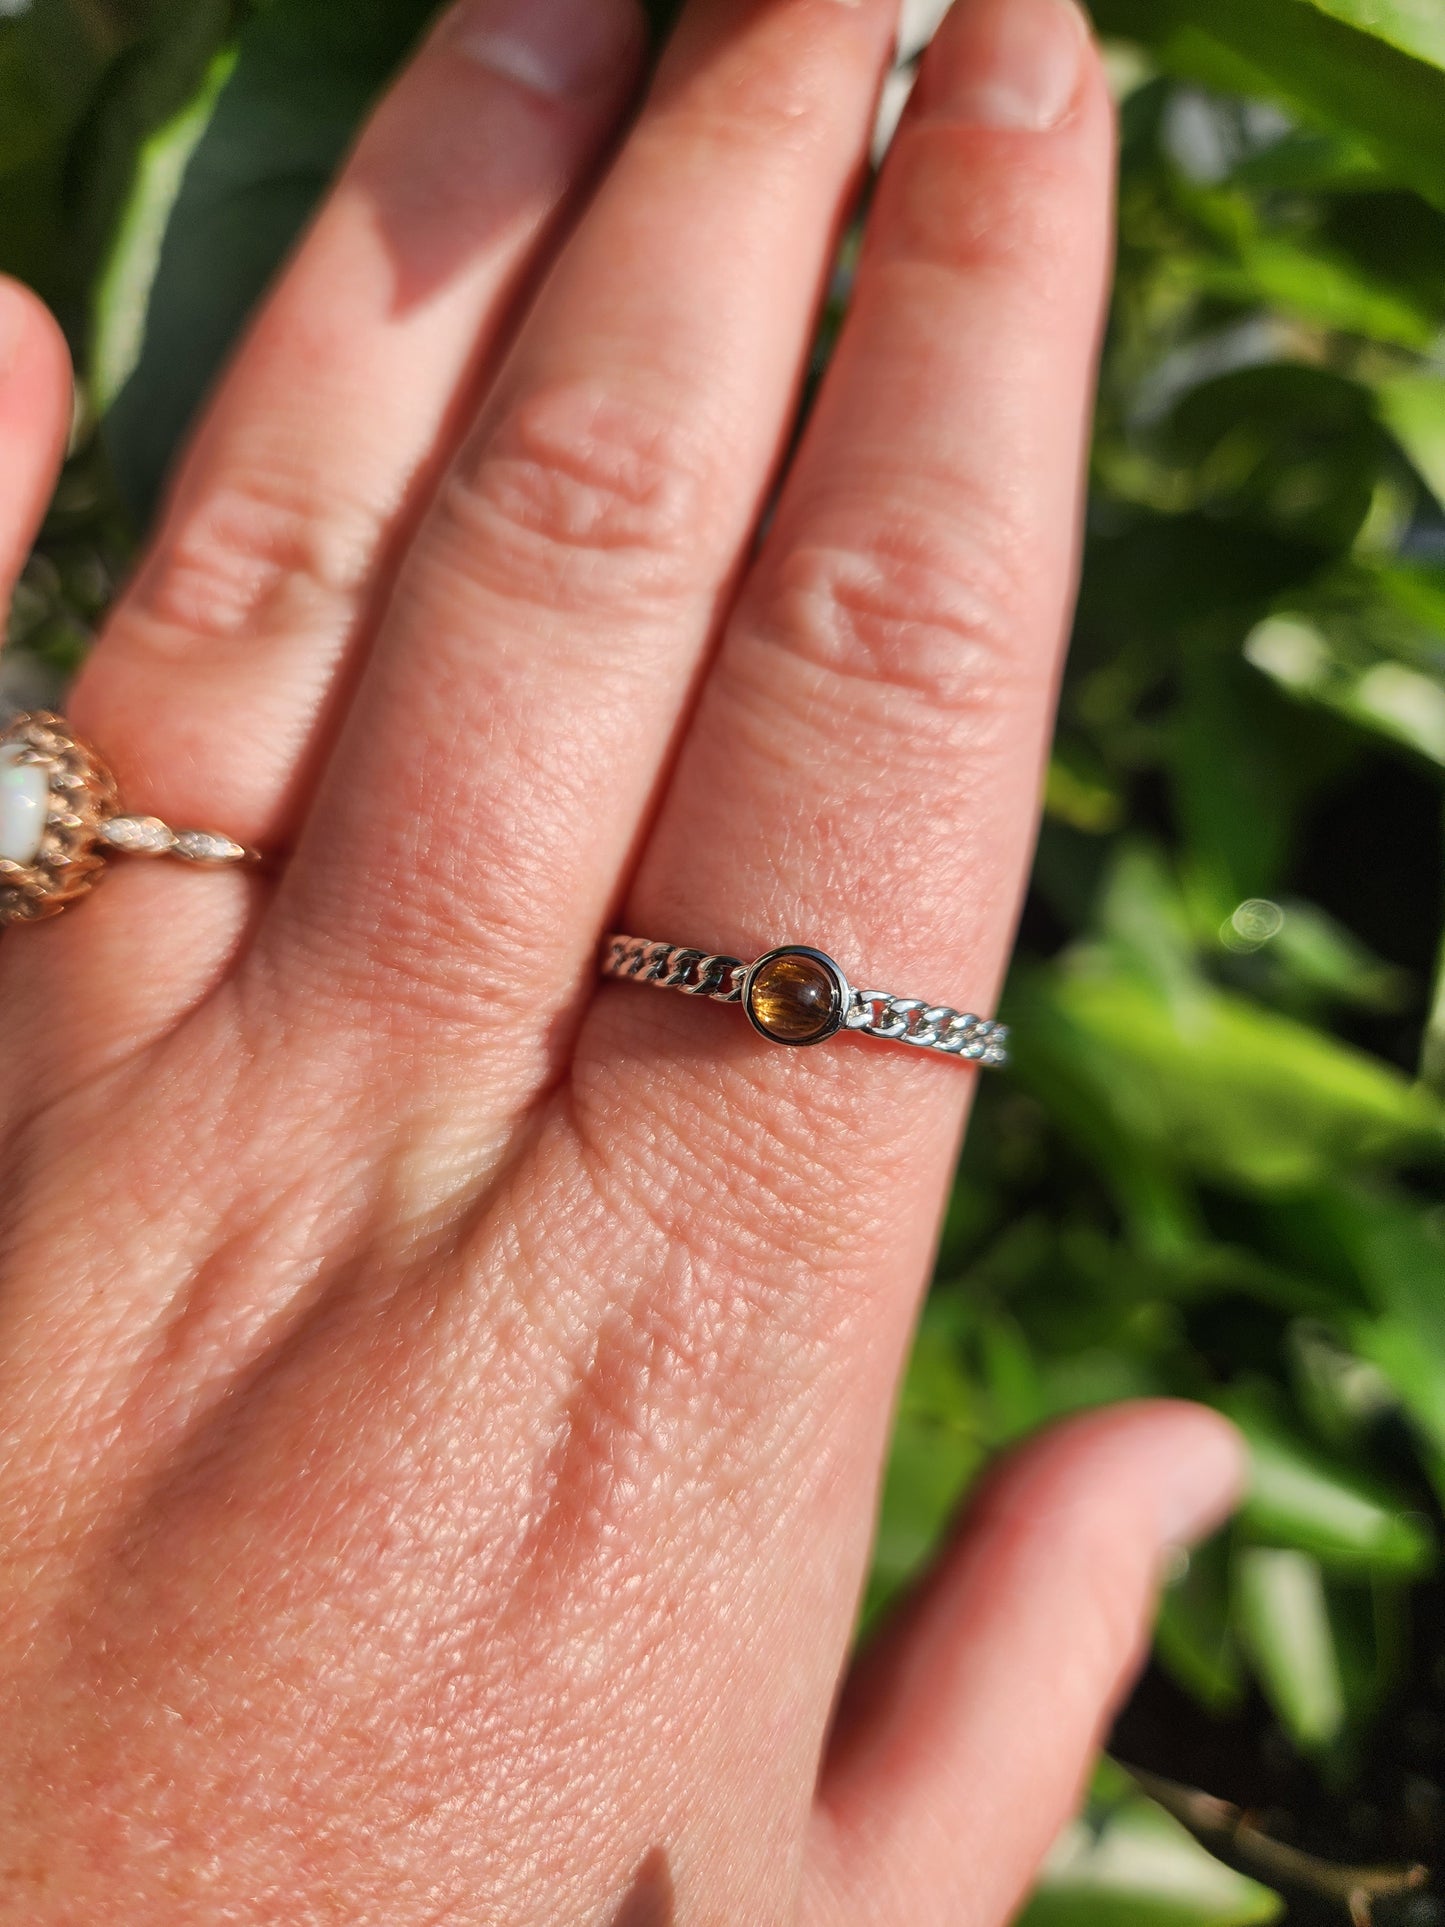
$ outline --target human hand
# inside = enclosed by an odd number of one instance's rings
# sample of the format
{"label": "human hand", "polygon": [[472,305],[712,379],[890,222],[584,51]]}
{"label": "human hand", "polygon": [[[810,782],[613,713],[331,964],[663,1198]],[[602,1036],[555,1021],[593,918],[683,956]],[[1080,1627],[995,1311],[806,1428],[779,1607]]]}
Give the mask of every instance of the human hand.
{"label": "human hand", "polygon": [[[845,1036],[818,1052],[773,1049],[731,1010],[594,979],[600,934],[615,926],[750,957],[786,938],[822,942],[860,977],[986,1008],[1000,981],[1027,859],[1074,563],[1081,461],[1107,241],[1110,109],[1079,18],[1060,0],[966,0],[935,46],[879,191],[850,323],[760,549],[753,538],[783,450],[839,216],[862,155],[893,22],[886,0],[694,0],[640,118],[585,208],[580,199],[634,87],[643,40],[630,0],[474,0],[442,25],[379,115],[215,398],[147,559],[94,654],[69,713],[117,766],[127,804],[291,854],[273,879],[122,863],[84,906],[0,945],[5,1019],[0,1657],[4,1920],[54,1923],[804,1923],[1003,1923],[1067,1810],[1142,1633],[1162,1551],[1212,1524],[1238,1476],[1232,1435],[1208,1414],[1157,1404],[1074,1422],[1000,1474],[930,1584],[833,1703],[852,1625],[889,1412],[973,1076],[963,1066]],[[0,570],[13,580],[51,480],[67,409],[63,349],[32,301],[4,290],[9,366],[0,385]]]}

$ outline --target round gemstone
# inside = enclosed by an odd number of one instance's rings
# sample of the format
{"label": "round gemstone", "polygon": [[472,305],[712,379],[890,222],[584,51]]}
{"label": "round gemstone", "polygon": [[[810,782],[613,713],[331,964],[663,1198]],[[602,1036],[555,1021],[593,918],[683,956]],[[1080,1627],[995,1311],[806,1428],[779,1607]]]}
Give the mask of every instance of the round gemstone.
{"label": "round gemstone", "polygon": [[44,839],[49,805],[49,778],[44,766],[19,760],[28,751],[24,743],[0,744],[0,858],[28,867],[36,862]]}
{"label": "round gemstone", "polygon": [[754,973],[749,984],[747,1011],[758,1029],[777,1042],[799,1045],[820,1041],[837,1030],[840,1014],[841,995],[836,977],[823,960],[805,951],[784,951],[765,960]]}

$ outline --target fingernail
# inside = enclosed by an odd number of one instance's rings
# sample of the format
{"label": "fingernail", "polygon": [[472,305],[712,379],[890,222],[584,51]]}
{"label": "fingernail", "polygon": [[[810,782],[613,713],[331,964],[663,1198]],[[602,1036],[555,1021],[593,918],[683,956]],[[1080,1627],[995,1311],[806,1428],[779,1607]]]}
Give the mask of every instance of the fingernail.
{"label": "fingernail", "polygon": [[958,0],[933,58],[940,69],[939,103],[952,117],[982,126],[1006,130],[1045,131],[1065,116],[1078,90],[1089,30],[1075,0]]}
{"label": "fingernail", "polygon": [[1213,1531],[1236,1505],[1247,1483],[1247,1454],[1240,1435],[1228,1422],[1204,1408],[1187,1408],[1173,1418],[1173,1439],[1157,1441],[1158,1504],[1161,1538],[1168,1547],[1190,1546]]}
{"label": "fingernail", "polygon": [[486,67],[548,98],[596,93],[631,69],[634,50],[641,42],[641,15],[633,0],[463,0],[450,25],[452,43]]}

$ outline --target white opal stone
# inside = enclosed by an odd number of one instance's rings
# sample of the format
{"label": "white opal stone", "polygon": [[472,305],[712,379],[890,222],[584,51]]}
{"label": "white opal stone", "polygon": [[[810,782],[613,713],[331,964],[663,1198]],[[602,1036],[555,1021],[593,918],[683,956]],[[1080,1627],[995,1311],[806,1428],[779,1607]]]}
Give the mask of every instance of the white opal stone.
{"label": "white opal stone", "polygon": [[0,745],[0,858],[24,865],[32,865],[38,854],[44,837],[49,804],[49,779],[45,767],[19,762],[26,746],[20,744]]}

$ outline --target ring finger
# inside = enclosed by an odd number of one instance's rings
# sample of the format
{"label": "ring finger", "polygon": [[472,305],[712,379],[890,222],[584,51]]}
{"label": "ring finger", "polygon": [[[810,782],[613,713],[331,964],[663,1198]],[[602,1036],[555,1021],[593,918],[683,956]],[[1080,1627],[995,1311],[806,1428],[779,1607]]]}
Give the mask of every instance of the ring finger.
{"label": "ring finger", "polygon": [[[850,320],[768,538],[725,639],[623,917],[631,934],[749,959],[788,941],[822,945],[854,982],[986,1011],[998,990],[1034,835],[1040,774],[1075,567],[1082,461],[1108,249],[1111,114],[1102,75],[1073,0],[961,0],[932,50],[879,188]],[[685,1197],[723,1259],[692,1283],[708,1305],[744,1300],[778,1306],[809,1373],[808,1411],[828,1414],[819,1451],[865,1491],[875,1476],[892,1385],[929,1258],[971,1077],[957,1062],[845,1035],[817,1051],[783,1050],[752,1036],[736,1011],[630,984],[604,985],[580,1039],[570,1115],[625,1206],[645,1214],[656,1195]],[[860,1561],[862,1505],[832,1508]]]}

